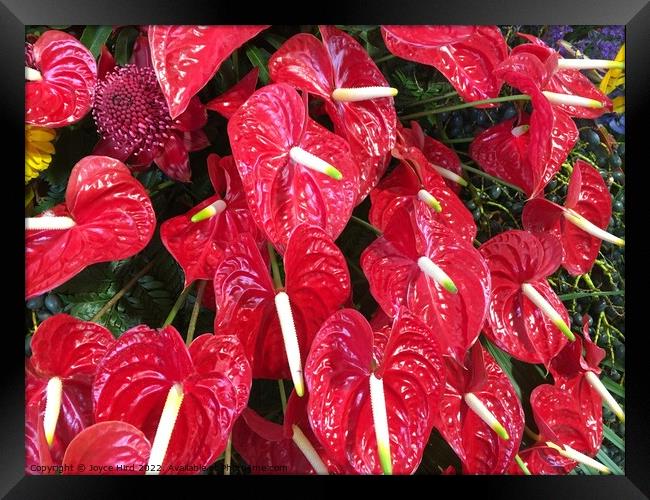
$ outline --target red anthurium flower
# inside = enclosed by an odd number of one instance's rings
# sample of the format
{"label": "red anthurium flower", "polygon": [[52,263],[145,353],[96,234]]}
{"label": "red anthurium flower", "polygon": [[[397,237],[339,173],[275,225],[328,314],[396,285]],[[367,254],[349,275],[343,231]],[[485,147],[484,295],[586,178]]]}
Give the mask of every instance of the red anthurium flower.
{"label": "red anthurium flower", "polygon": [[569,329],[569,315],[561,301],[546,281],[546,277],[554,273],[561,263],[563,254],[559,241],[552,235],[535,235],[527,231],[511,230],[497,235],[482,245],[479,250],[486,260],[492,277],[492,293],[484,333],[500,348],[516,358],[529,363],[542,363],[547,366],[550,362],[574,336]]}
{"label": "red anthurium flower", "polygon": [[[584,60],[562,59],[558,52],[548,46],[540,39],[529,34],[517,33],[530,42],[513,48],[511,55],[522,54],[531,54],[538,58],[548,69],[548,73],[544,79],[539,82],[543,90],[562,95],[577,96],[595,101],[591,107],[580,105],[558,102],[558,106],[571,116],[581,118],[595,119],[605,112],[612,110],[612,101],[604,94],[586,77],[577,68],[589,69],[590,66],[586,66]],[[597,64],[604,61],[591,61],[591,67],[598,67]]]}
{"label": "red anthurium flower", "polygon": [[[312,432],[307,413],[307,398],[297,396],[293,391],[288,400],[285,412],[283,425],[277,424],[265,419],[249,408],[245,409],[233,428],[232,440],[234,447],[247,463],[264,469],[252,469],[252,473],[260,472],[266,474],[322,474],[341,473],[341,468],[332,462]],[[354,473],[351,468],[345,472]]]}
{"label": "red anthurium flower", "polygon": [[277,289],[269,274],[268,266],[264,261],[254,240],[250,235],[242,234],[238,240],[229,244],[224,259],[218,268],[214,277],[214,289],[217,311],[214,330],[235,334],[240,338],[252,363],[254,378],[292,378],[299,396],[303,395],[302,376],[302,366],[316,333],[324,321],[347,301],[351,291],[350,279],[345,258],[331,238],[320,228],[304,224],[297,227],[291,235],[284,258],[285,282],[283,290]]}
{"label": "red anthurium flower", "polygon": [[372,243],[361,255],[361,265],[368,279],[371,293],[385,312],[393,318],[401,306],[405,306],[439,334],[443,347],[454,357],[462,359],[466,351],[477,339],[484,321],[490,296],[490,280],[489,271],[483,258],[475,248],[446,227],[421,214],[431,209],[416,204],[412,215],[403,208],[397,208],[383,235]]}
{"label": "red anthurium flower", "polygon": [[292,230],[303,221],[321,227],[335,240],[347,223],[355,203],[358,186],[358,170],[350,155],[350,150],[345,140],[319,125],[307,116],[305,104],[296,90],[285,84],[275,84],[266,86],[254,93],[228,122],[228,133],[233,153],[244,187],[253,218],[278,250],[283,253]]}
{"label": "red anthurium flower", "polygon": [[447,381],[438,410],[436,427],[461,460],[464,474],[503,474],[516,454],[520,444],[524,426],[524,413],[520,402],[510,380],[490,354],[477,342],[466,355],[462,364],[446,356]]}
{"label": "red anthurium flower", "polygon": [[26,364],[26,421],[27,469],[32,465],[45,465],[49,462],[60,464],[64,451],[74,436],[93,422],[91,388],[97,365],[111,345],[115,342],[113,335],[105,328],[97,324],[80,320],[65,314],[56,314],[40,324],[31,342],[32,355]]}
{"label": "red anthurium flower", "polygon": [[433,409],[437,407],[445,381],[445,371],[441,348],[431,330],[405,309],[401,309],[396,316],[391,330],[385,333],[374,332],[365,318],[357,310],[345,309],[334,313],[321,327],[315,339],[305,367],[306,379],[309,390],[308,412],[313,431],[327,452],[336,462],[349,465],[357,472],[363,474],[394,473],[409,474],[415,471],[420,462],[433,425]]}
{"label": "red anthurium flower", "polygon": [[209,466],[225,448],[233,423],[246,406],[252,381],[250,366],[238,338],[230,335],[201,335],[187,348],[178,332],[171,325],[158,331],[141,324],[124,333],[107,353],[99,366],[93,388],[93,400],[96,421],[120,420],[131,424],[140,429],[153,445],[147,464],[152,467],[148,473],[197,473],[186,465]]}
{"label": "red anthurium flower", "polygon": [[112,59],[102,63],[102,71],[106,72],[97,86],[93,113],[94,119],[102,138],[95,147],[93,153],[113,157],[139,170],[145,169],[154,161],[164,173],[174,180],[189,182],[191,176],[188,153],[205,148],[210,144],[202,128],[207,122],[207,110],[197,97],[192,98],[182,113],[172,120],[165,98],[156,78],[146,37],[141,36],[136,39],[130,64],[122,67],[109,66]]}
{"label": "red anthurium flower", "polygon": [[[241,233],[248,232],[256,236],[260,233],[253,220],[247,205],[240,178],[232,156],[221,158],[215,154],[209,154],[207,161],[209,174],[216,194],[205,200],[185,214],[169,219],[162,224],[160,229],[161,239],[164,245],[179,263],[185,272],[185,286],[198,279],[212,280],[218,266],[223,258],[226,245],[230,242],[237,239]],[[222,177],[225,182],[225,196],[220,195]]]}
{"label": "red anthurium flower", "polygon": [[227,119],[230,119],[235,112],[255,91],[258,79],[259,72],[259,68],[255,67],[235,85],[227,91],[207,103],[206,108],[217,112]]}
{"label": "red anthurium flower", "polygon": [[447,227],[464,240],[471,244],[476,236],[477,228],[472,215],[457,195],[448,187],[443,178],[426,159],[420,149],[413,147],[401,147],[398,155],[403,159],[391,173],[386,176],[370,194],[372,204],[369,214],[369,221],[381,230],[385,230],[397,208],[403,207],[412,211],[415,205],[421,205],[423,215]]}
{"label": "red anthurium flower", "polygon": [[508,49],[504,38],[498,26],[484,26],[431,25],[427,26],[382,26],[381,31],[388,50],[396,56],[412,61],[433,66],[447,78],[463,100],[468,102],[497,97],[501,88],[501,83],[493,74],[493,69],[507,57]]}
{"label": "red anthurium flower", "polygon": [[71,171],[66,192],[66,201],[35,218],[26,218],[26,298],[37,296],[62,284],[91,264],[127,258],[141,251],[152,237],[156,224],[154,211],[146,191],[121,162],[108,157],[88,156],[79,161]]}
{"label": "red anthurium flower", "polygon": [[529,231],[555,234],[558,237],[564,248],[563,266],[571,275],[576,276],[589,272],[599,252],[602,239],[623,246],[625,241],[605,231],[611,216],[611,196],[605,183],[598,171],[583,160],[578,160],[574,166],[567,192],[567,196],[564,207],[542,198],[531,199],[526,205],[522,214],[523,227]]}
{"label": "red anthurium flower", "polygon": [[331,26],[320,26],[322,42],[311,34],[297,34],[285,42],[269,60],[269,73],[274,81],[287,83],[321,98],[326,104],[325,108],[335,127],[335,131],[348,141],[354,159],[360,170],[360,182],[357,203],[361,202],[382,176],[390,160],[390,152],[395,145],[397,121],[392,96],[396,95],[397,90],[388,86],[387,81],[363,47],[351,36]]}
{"label": "red anthurium flower", "polygon": [[142,431],[130,424],[119,421],[107,421],[98,423],[86,428],[73,439],[66,450],[63,459],[63,474],[84,475],[129,475],[144,474],[147,470],[148,461],[151,451],[151,444]]}
{"label": "red anthurium flower", "polygon": [[48,30],[32,45],[26,43],[25,80],[25,121],[29,124],[52,128],[65,126],[80,121],[91,108],[97,77],[97,66],[94,58],[90,51],[71,35],[57,30]]}
{"label": "red anthurium flower", "polygon": [[269,26],[189,26],[185,25],[173,26],[149,26],[148,34],[154,69],[168,105],[171,117],[176,118],[186,110],[193,96],[199,92],[215,74],[224,60],[234,51]]}

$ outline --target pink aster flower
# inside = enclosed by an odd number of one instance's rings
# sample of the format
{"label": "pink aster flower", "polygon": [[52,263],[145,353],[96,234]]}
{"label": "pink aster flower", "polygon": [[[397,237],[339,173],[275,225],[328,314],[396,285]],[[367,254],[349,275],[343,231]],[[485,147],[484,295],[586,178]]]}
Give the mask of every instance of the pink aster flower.
{"label": "pink aster flower", "polygon": [[101,137],[92,154],[109,156],[122,161],[134,169],[143,170],[149,167],[152,161],[170,178],[183,182],[189,182],[191,174],[188,153],[205,148],[210,144],[202,128],[207,123],[207,110],[197,97],[193,97],[185,111],[175,119],[170,118],[169,109],[153,69],[147,38],[141,35],[136,41],[130,64],[123,66],[116,66],[110,53],[104,48],[99,62],[100,72],[95,97],[93,116]]}

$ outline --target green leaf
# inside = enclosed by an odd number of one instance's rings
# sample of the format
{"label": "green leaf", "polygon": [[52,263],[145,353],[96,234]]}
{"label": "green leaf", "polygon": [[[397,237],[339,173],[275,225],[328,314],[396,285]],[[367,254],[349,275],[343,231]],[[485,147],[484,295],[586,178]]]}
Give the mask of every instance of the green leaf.
{"label": "green leaf", "polygon": [[622,438],[615,433],[612,429],[605,425],[603,425],[603,431],[604,437],[620,450],[624,452],[625,450],[625,444]]}
{"label": "green leaf", "polygon": [[286,41],[286,38],[276,34],[268,32],[264,33],[264,38],[274,49],[278,50],[282,44]]}
{"label": "green leaf", "polygon": [[122,66],[127,64],[131,56],[134,43],[140,31],[132,27],[127,27],[120,30],[119,34],[115,43],[115,58],[116,64]]}
{"label": "green leaf", "polygon": [[613,474],[620,475],[624,475],[623,470],[607,455],[605,451],[601,448],[596,455],[596,459],[598,460],[612,471]]}
{"label": "green leaf", "polygon": [[601,380],[602,380],[603,384],[609,391],[618,396],[625,399],[625,391],[624,387],[614,382],[608,377],[604,376]]}
{"label": "green leaf", "polygon": [[246,50],[246,54],[250,62],[255,66],[259,68],[259,77],[262,84],[266,85],[269,80],[269,73],[267,67],[268,62],[270,55],[266,50],[253,46],[249,46]]}
{"label": "green leaf", "polygon": [[486,339],[482,337],[483,344],[491,355],[493,356],[499,365],[509,378],[520,400],[522,399],[522,392],[518,383],[513,374],[513,366],[511,358],[505,353],[499,349]]}
{"label": "green leaf", "polygon": [[80,39],[81,43],[86,46],[96,59],[98,58],[102,47],[105,44],[112,32],[112,26],[87,26],[84,30]]}

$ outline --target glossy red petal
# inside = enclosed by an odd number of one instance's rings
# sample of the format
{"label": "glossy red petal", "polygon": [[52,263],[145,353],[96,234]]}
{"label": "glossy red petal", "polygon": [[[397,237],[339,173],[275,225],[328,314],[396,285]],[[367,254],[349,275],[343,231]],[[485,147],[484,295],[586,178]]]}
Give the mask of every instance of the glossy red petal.
{"label": "glossy red petal", "polygon": [[87,114],[91,107],[94,95],[94,88],[97,81],[97,66],[94,58],[90,51],[71,35],[57,30],[48,30],[40,36],[33,47],[35,69],[41,73],[42,79],[38,81],[27,81],[25,87],[25,123],[46,127],[61,127],[77,122]]}
{"label": "glossy red petal", "polygon": [[127,423],[116,421],[108,421],[92,425],[84,430],[73,439],[67,449],[63,458],[63,474],[82,475],[133,475],[144,474],[151,449],[151,444],[140,430]]}
{"label": "glossy red petal", "polygon": [[236,84],[219,96],[213,99],[206,104],[207,109],[217,112],[225,118],[229,120],[236,111],[254,92],[257,85],[259,72],[259,68],[255,67]]}
{"label": "glossy red petal", "polygon": [[235,50],[269,26],[159,26],[150,26],[148,33],[153,65],[158,79],[168,104],[172,118],[179,116],[187,107],[192,97],[199,92],[214,75],[223,61]]}
{"label": "glossy red petal", "polygon": [[484,331],[489,338],[502,349],[518,359],[532,363],[542,363],[546,365],[562,350],[568,340],[554,324],[523,294],[521,284],[526,283],[531,284],[551,305],[560,315],[568,326],[570,323],[569,315],[562,302],[548,284],[545,278],[556,270],[562,258],[563,254],[559,241],[551,235],[538,237],[526,231],[510,230],[494,237],[480,247],[480,252],[485,258],[490,269],[492,280],[492,293]]}
{"label": "glossy red petal", "polygon": [[[355,310],[344,309],[331,316],[322,326],[315,339],[305,367],[306,380],[310,391],[308,406],[309,417],[314,433],[330,455],[341,463],[348,463],[359,473],[380,473],[369,395],[369,378],[373,371],[373,332],[364,317]],[[384,380],[393,472],[397,474],[411,474],[419,464],[433,424],[430,409],[436,405],[444,383],[444,368],[440,348],[427,327],[403,309],[395,321],[380,364],[374,371]]]}
{"label": "glossy red petal", "polygon": [[181,182],[190,182],[191,175],[191,171],[189,163],[189,155],[182,136],[178,133],[171,133],[169,137],[165,142],[162,154],[154,160],[157,165],[163,173],[172,179]]}
{"label": "glossy red petal", "polygon": [[[305,222],[322,227],[334,239],[340,234],[349,219],[357,194],[357,168],[352,160],[346,141],[325,129],[307,117],[303,100],[295,90],[286,84],[276,84],[267,86],[254,93],[229,121],[228,132],[235,160],[243,182],[248,202],[255,221],[277,248],[283,253],[290,233],[298,224]],[[338,181],[295,162],[289,157],[289,152],[293,146],[299,147],[333,165],[342,173],[343,179]]]}
{"label": "glossy red petal", "polygon": [[[458,175],[462,175],[461,161],[454,151],[446,146],[442,143],[428,136],[424,136],[424,143],[422,149],[423,154],[429,162],[435,165],[446,169]],[[458,193],[461,187],[458,183],[448,179],[444,179],[447,186],[455,192]]]}
{"label": "glossy red petal", "polygon": [[494,98],[499,94],[501,83],[493,74],[494,68],[507,57],[508,48],[499,28],[495,26],[433,26],[381,26],[382,35],[389,51],[399,57],[435,67],[449,80],[464,101],[473,101]]}
{"label": "glossy red petal", "polygon": [[206,106],[202,104],[199,98],[196,96],[190,100],[186,109],[174,120],[173,125],[175,129],[185,132],[193,131],[204,127],[207,122],[207,110]]}
{"label": "glossy red petal", "polygon": [[[532,475],[566,475],[578,465],[573,460],[563,457],[555,450],[547,446],[543,443],[538,443],[531,447],[520,452],[519,455],[526,465]],[[513,475],[522,475],[524,474],[520,467],[513,460],[507,473]]]}
{"label": "glossy red petal", "polygon": [[[449,359],[447,363],[449,376],[438,411],[436,427],[461,460],[464,474],[503,474],[517,452],[520,444],[524,426],[524,412],[515,391],[508,377],[493,358],[481,345],[477,344],[472,351],[480,350],[481,367],[474,367],[470,364],[465,369]],[[490,411],[507,431],[509,436],[508,440],[502,439],[468,407],[464,400],[464,394],[470,390]],[[471,379],[476,369],[482,369],[485,377],[479,387],[471,387]]]}
{"label": "glossy red petal", "polygon": [[26,236],[26,299],[52,289],[68,280],[89,265],[99,262],[119,260],[132,256],[142,250],[152,237],[155,227],[155,214],[148,196],[144,188],[121,162],[107,157],[89,156],[78,162],[72,170],[66,192],[66,204],[52,210],[58,215],[70,215],[77,224],[68,230],[49,230],[27,231]]}
{"label": "glossy red petal", "polygon": [[100,54],[97,64],[98,64],[98,79],[101,80],[115,67],[115,61],[113,56],[105,45],[103,45]]}

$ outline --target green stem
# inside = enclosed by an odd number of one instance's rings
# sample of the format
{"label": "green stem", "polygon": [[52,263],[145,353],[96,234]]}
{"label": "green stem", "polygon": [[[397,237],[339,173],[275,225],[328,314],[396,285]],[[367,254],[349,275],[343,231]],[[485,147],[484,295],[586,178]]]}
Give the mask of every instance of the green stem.
{"label": "green stem", "polygon": [[174,320],[178,312],[185,302],[187,296],[191,288],[192,284],[190,284],[182,291],[169,313],[162,326],[164,328],[170,325]]}
{"label": "green stem", "polygon": [[401,120],[406,120],[418,118],[441,113],[454,111],[478,106],[486,104],[524,100],[530,100],[530,96],[523,94],[518,94],[516,95],[499,97],[497,98],[487,99],[438,108],[410,114],[400,117]]}
{"label": "green stem", "polygon": [[578,292],[561,295],[559,295],[560,300],[565,301],[582,298],[588,297],[609,296],[617,296],[624,295],[624,291],[617,290],[615,291],[605,291],[583,292]]}
{"label": "green stem", "polygon": [[465,170],[469,171],[486,178],[494,182],[505,186],[522,193],[525,194],[523,190],[516,186],[484,172],[482,170],[471,167],[461,162],[461,168]]}
{"label": "green stem", "polygon": [[132,286],[154,266],[158,259],[156,258],[151,261],[141,270],[120,290],[91,318],[90,322],[95,322],[102,318],[102,316],[112,308],[127,292]]}
{"label": "green stem", "polygon": [[351,220],[356,223],[362,226],[376,234],[377,236],[381,236],[382,232],[377,228],[369,223],[355,216],[351,216]]}
{"label": "green stem", "polygon": [[165,189],[166,188],[171,186],[175,184],[175,182],[170,180],[167,180],[154,187],[149,193],[150,197]]}
{"label": "green stem", "polygon": [[396,57],[395,55],[391,54],[387,54],[387,55],[377,59],[375,61],[376,64],[384,62],[392,59]]}
{"label": "green stem", "polygon": [[283,414],[286,412],[287,399],[283,380],[282,379],[278,379],[278,383],[281,401]]}
{"label": "green stem", "polygon": [[207,284],[207,280],[200,280],[197,289],[197,293],[194,305],[192,311],[188,328],[186,343],[187,347],[190,345],[193,339],[197,321],[199,313],[204,292]]}
{"label": "green stem", "polygon": [[277,260],[277,256],[274,248],[271,242],[267,242],[267,246],[271,264],[274,285],[277,291],[283,288],[283,283],[280,274],[279,266]]}
{"label": "green stem", "polygon": [[227,441],[227,444],[225,452],[224,461],[224,475],[230,475],[230,468],[232,452],[232,434],[230,434]]}
{"label": "green stem", "polygon": [[428,98],[408,103],[402,106],[406,108],[411,107],[438,101],[446,99],[457,95],[457,91],[452,91],[445,94],[433,96]]}
{"label": "green stem", "polygon": [[515,456],[515,461],[522,471],[523,471],[525,475],[531,475],[530,471],[525,464],[518,454],[516,455]]}
{"label": "green stem", "polygon": [[447,139],[443,139],[442,142],[447,143],[453,144],[460,143],[468,143],[473,142],[475,138],[473,137],[471,138],[467,138]]}

